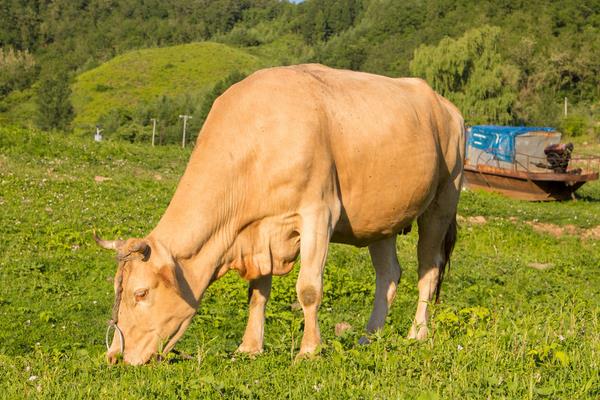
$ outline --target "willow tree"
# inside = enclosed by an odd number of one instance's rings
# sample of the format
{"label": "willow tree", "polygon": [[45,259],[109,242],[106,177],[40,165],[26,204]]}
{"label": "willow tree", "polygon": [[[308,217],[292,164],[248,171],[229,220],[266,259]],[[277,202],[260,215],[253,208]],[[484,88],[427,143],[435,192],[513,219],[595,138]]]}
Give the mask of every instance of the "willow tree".
{"label": "willow tree", "polygon": [[451,100],[460,108],[469,124],[495,123],[506,124],[515,121],[512,109],[517,99],[519,72],[517,67],[506,62],[498,51],[501,31],[499,27],[483,26],[468,31],[459,39],[443,38],[437,46],[422,45],[415,50],[413,59],[410,64],[412,74],[424,78],[438,92]]}

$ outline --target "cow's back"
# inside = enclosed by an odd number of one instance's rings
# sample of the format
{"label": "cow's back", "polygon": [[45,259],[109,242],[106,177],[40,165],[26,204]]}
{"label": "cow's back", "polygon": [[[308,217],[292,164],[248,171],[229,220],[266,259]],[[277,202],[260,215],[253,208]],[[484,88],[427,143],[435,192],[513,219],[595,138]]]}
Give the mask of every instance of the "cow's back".
{"label": "cow's back", "polygon": [[440,158],[436,116],[441,110],[435,93],[420,79],[393,79],[375,75],[308,66],[308,71],[327,88],[322,100],[328,116],[327,132],[331,138],[331,149],[341,190],[342,213],[332,240],[362,245],[397,232],[408,225],[427,207],[435,192],[439,173],[438,163]]}
{"label": "cow's back", "polygon": [[[188,191],[206,192],[206,187],[222,187],[221,193],[215,193],[215,198],[226,196],[231,198],[232,209],[222,214],[237,213],[242,226],[258,221],[266,221],[284,236],[296,229],[294,215],[323,198],[324,186],[333,181],[337,188],[336,193],[340,214],[332,240],[360,245],[394,234],[412,222],[428,206],[438,185],[440,152],[438,127],[444,116],[436,94],[420,79],[394,79],[370,74],[332,69],[319,65],[302,65],[262,70],[230,88],[214,105],[198,140],[196,150],[181,183],[188,183]],[[211,175],[201,171],[211,165]]]}

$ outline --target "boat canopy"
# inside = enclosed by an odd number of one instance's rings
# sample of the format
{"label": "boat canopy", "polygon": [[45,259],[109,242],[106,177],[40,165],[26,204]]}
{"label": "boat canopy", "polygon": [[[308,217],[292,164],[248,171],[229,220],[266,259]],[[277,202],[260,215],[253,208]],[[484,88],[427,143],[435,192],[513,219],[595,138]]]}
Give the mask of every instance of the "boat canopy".
{"label": "boat canopy", "polygon": [[468,146],[482,150],[493,155],[498,160],[509,162],[514,162],[515,156],[515,137],[532,132],[556,132],[555,128],[547,127],[501,126],[484,125],[471,126],[468,138]]}

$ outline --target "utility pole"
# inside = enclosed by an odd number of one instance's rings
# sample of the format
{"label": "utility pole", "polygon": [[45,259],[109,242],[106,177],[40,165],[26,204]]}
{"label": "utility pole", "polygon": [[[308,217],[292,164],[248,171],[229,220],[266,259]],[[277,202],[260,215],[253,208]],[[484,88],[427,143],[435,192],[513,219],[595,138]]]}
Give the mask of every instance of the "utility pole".
{"label": "utility pole", "polygon": [[568,105],[568,101],[566,96],[564,99],[564,116],[567,117]]}
{"label": "utility pole", "polygon": [[153,122],[152,139],[152,145],[154,148],[155,144],[155,140],[156,124],[157,120],[158,119],[154,118],[149,119]]}
{"label": "utility pole", "polygon": [[192,116],[188,115],[179,115],[179,119],[183,119],[183,133],[182,144],[182,148],[185,148],[186,140],[186,131],[187,121],[188,119],[192,119]]}

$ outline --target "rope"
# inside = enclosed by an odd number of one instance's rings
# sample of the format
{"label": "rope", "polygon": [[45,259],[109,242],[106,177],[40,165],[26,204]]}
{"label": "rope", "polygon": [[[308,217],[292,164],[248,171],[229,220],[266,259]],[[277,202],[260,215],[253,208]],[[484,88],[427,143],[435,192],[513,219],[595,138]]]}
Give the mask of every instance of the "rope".
{"label": "rope", "polygon": [[122,288],[124,262],[119,262],[116,279],[117,287],[115,295],[115,299],[112,310],[112,316],[110,321],[108,321],[108,325],[105,338],[105,343],[108,351],[110,348],[110,344],[109,340],[110,334],[110,330],[114,327],[116,333],[118,333],[120,344],[120,353],[123,354],[124,352],[124,336],[121,330],[117,325],[118,321],[118,313],[122,296],[123,286]]}
{"label": "rope", "polygon": [[118,322],[118,311],[119,311],[122,294],[123,289],[122,285],[123,277],[123,271],[124,263],[120,261],[118,268],[116,279],[117,283],[117,287],[115,295],[115,299],[112,310],[112,323],[116,325]]}

